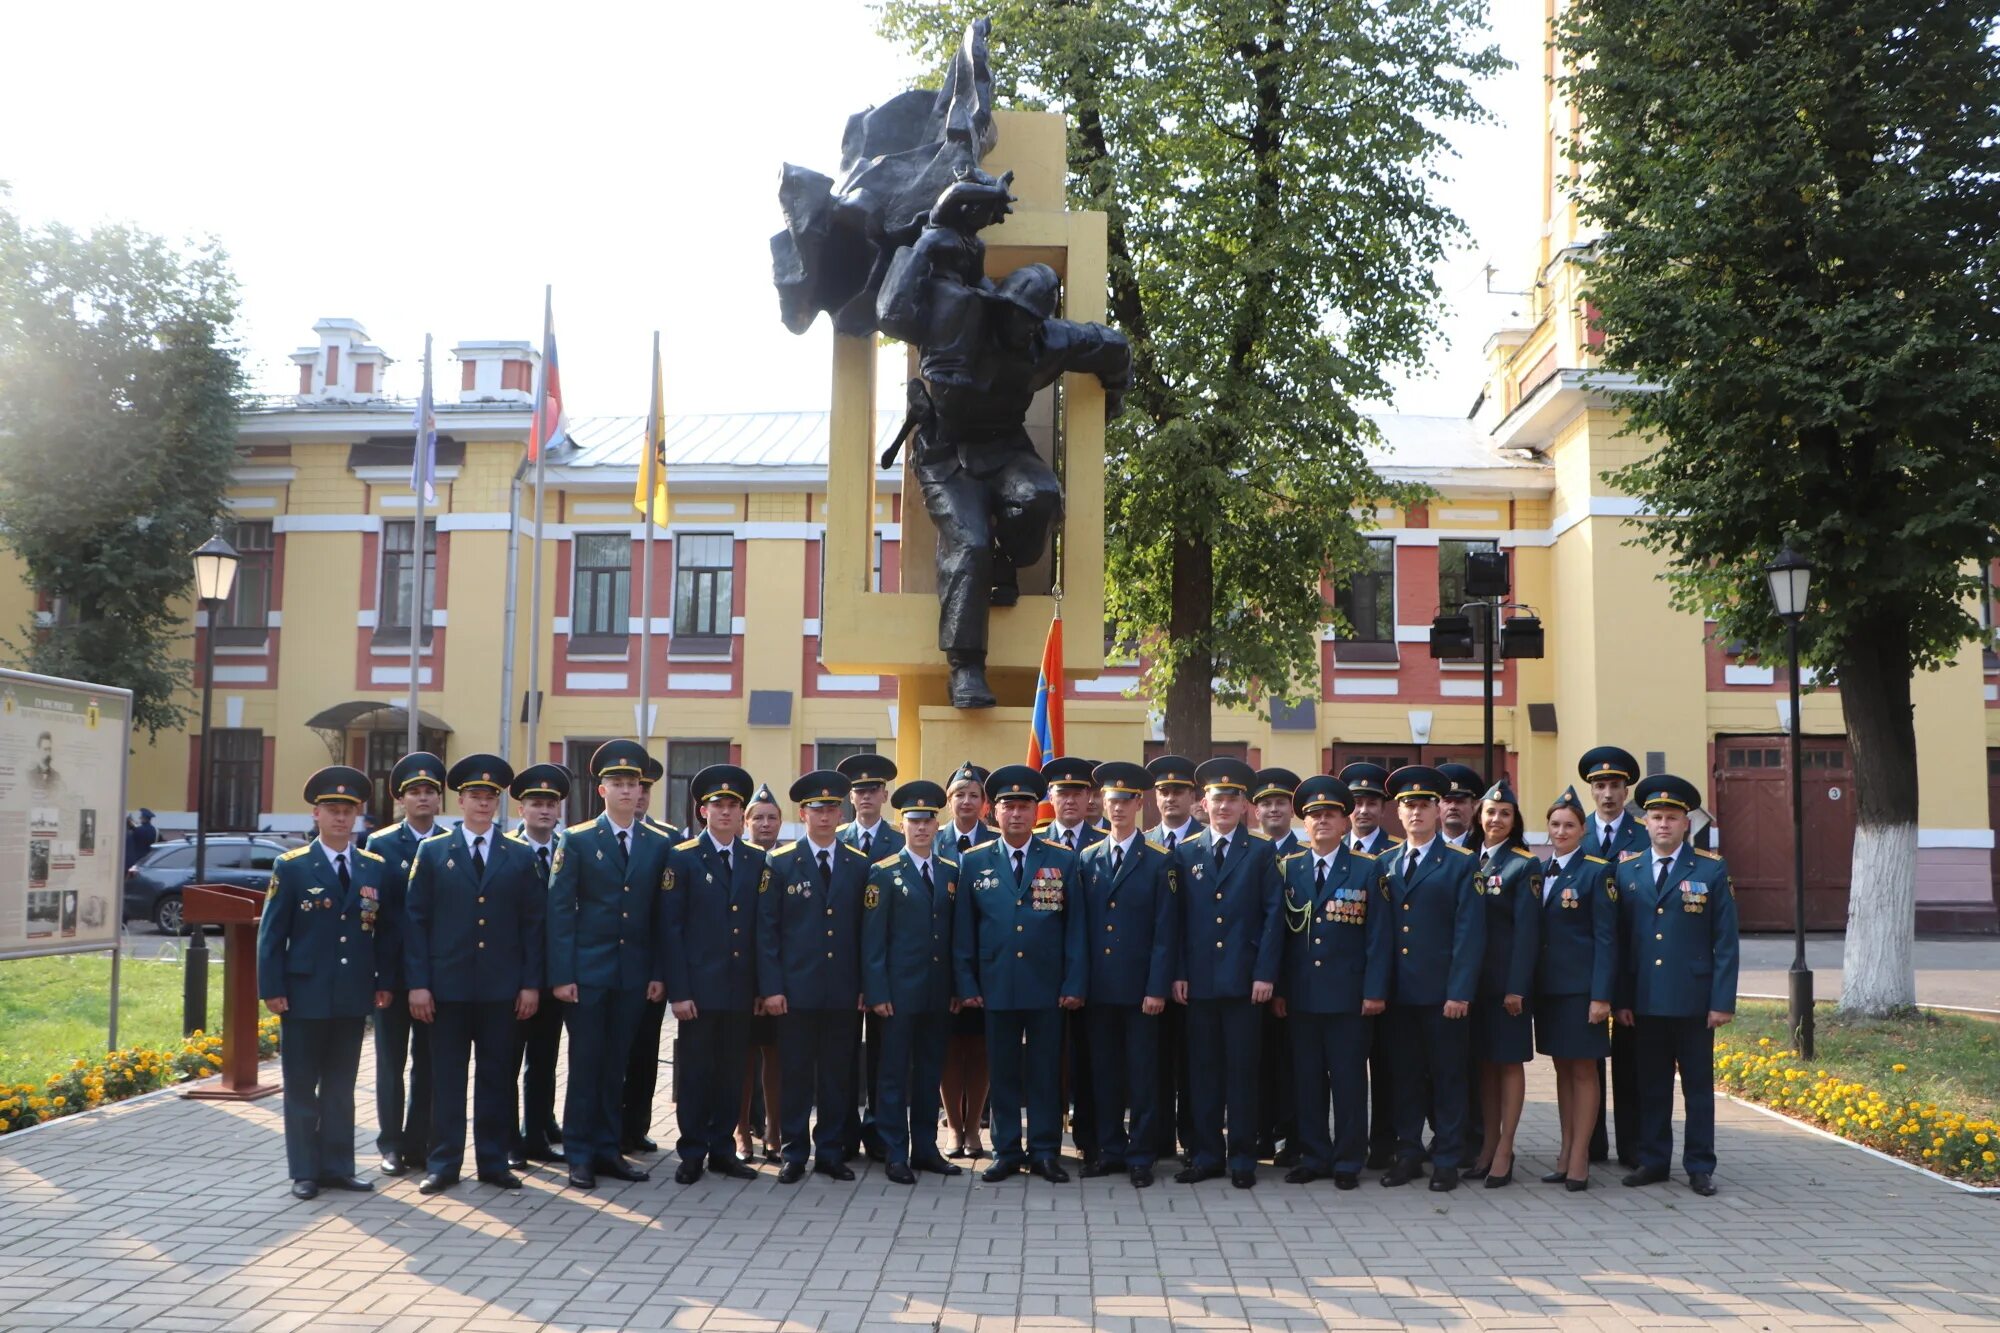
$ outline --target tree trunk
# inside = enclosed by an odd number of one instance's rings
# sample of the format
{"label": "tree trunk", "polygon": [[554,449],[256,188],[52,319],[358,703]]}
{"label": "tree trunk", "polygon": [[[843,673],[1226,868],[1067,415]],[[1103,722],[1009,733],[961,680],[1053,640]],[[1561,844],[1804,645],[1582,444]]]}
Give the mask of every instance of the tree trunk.
{"label": "tree trunk", "polygon": [[1212,745],[1213,664],[1212,637],[1214,582],[1212,553],[1206,545],[1185,537],[1175,537],[1172,550],[1172,608],[1168,625],[1170,644],[1181,653],[1167,694],[1164,726],[1167,748],[1198,763],[1210,757]]}
{"label": "tree trunk", "polygon": [[1914,965],[1915,891],[1918,796],[1917,756],[1910,683],[1909,623],[1891,614],[1870,620],[1845,644],[1838,663],[1843,707],[1854,763],[1857,806],[1849,911],[1844,948],[1841,1012],[1878,1017],[1915,1007]]}

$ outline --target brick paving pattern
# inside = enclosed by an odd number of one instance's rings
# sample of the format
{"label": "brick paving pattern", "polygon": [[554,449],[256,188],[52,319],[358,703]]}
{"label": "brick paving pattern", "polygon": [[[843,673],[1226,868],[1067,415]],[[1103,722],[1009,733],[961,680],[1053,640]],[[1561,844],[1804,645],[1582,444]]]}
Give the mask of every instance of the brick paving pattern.
{"label": "brick paving pattern", "polygon": [[[1514,1187],[1433,1195],[1422,1189],[1288,1187],[1268,1167],[1254,1192],[1215,1182],[1135,1191],[1120,1178],[1052,1186],[1026,1177],[986,1186],[973,1175],[898,1188],[869,1165],[852,1186],[816,1178],[782,1188],[768,1166],[757,1181],[672,1184],[673,1155],[653,1159],[654,1179],[576,1193],[548,1166],[507,1194],[468,1180],[442,1196],[420,1197],[414,1174],[364,1195],[327,1193],[307,1204],[290,1199],[283,1166],[280,1098],[239,1107],[167,1097],[123,1105],[0,1142],[0,1329],[294,1330],[897,1329],[1324,1329],[2000,1328],[2000,1199],[1976,1197],[1727,1103],[1719,1106],[1720,1196],[1700,1200],[1679,1183],[1628,1191],[1604,1167],[1582,1195],[1535,1183],[1556,1141],[1545,1061],[1532,1068]],[[372,1097],[358,1095],[363,1168],[373,1169]],[[671,1105],[664,1077],[655,1137],[671,1142]]]}

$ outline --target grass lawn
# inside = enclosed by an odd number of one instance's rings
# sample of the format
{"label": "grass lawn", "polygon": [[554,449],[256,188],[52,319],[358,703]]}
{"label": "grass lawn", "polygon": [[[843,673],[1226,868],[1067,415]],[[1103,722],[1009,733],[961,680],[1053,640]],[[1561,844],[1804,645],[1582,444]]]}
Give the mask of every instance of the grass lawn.
{"label": "grass lawn", "polygon": [[[87,954],[0,961],[0,1084],[26,1082],[38,1085],[49,1076],[68,1068],[75,1059],[103,1056],[106,1047],[110,976],[110,955]],[[121,965],[119,1046],[159,1047],[177,1045],[180,1039],[184,966],[178,961],[163,962],[126,957]],[[223,969],[219,958],[210,959],[208,1013],[213,1030],[221,1030]]]}
{"label": "grass lawn", "polygon": [[1717,1032],[1718,1086],[1846,1137],[1983,1186],[2000,1182],[2000,1023],[1972,1016],[1927,1012],[1912,1020],[1849,1020],[1836,1017],[1831,1004],[1816,1007],[1815,1059],[1805,1063],[1790,1053],[1783,1002],[1742,1001],[1735,1022]]}

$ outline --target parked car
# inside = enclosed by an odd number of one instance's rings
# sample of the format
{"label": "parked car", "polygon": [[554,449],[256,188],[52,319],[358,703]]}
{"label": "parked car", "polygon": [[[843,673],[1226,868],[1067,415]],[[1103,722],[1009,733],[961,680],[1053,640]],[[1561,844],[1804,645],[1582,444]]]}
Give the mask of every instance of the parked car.
{"label": "parked car", "polygon": [[[123,920],[150,920],[161,934],[186,934],[182,918],[182,890],[193,878],[196,847],[192,838],[157,843],[136,865],[128,868],[123,897]],[[206,841],[205,882],[263,889],[268,885],[277,857],[305,840],[288,834],[211,834]]]}

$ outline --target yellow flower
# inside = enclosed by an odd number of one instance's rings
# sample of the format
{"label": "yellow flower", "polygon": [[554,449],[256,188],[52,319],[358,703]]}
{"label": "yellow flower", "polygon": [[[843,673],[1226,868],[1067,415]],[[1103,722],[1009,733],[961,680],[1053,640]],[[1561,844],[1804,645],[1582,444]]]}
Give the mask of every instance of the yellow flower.
{"label": "yellow flower", "polygon": [[1760,1047],[1768,1048],[1771,1044],[1770,1038],[1766,1037],[1760,1037],[1758,1043]]}
{"label": "yellow flower", "polygon": [[1989,1142],[1989,1135],[1983,1132],[1975,1134],[1975,1143],[1984,1146]]}
{"label": "yellow flower", "polygon": [[1981,1160],[1985,1163],[1990,1165],[1996,1163],[1996,1155],[1993,1151],[1989,1150],[1981,1153]]}
{"label": "yellow flower", "polygon": [[1902,1063],[1897,1063],[1892,1066],[1892,1072],[1900,1074],[1907,1072],[1907,1066]]}

